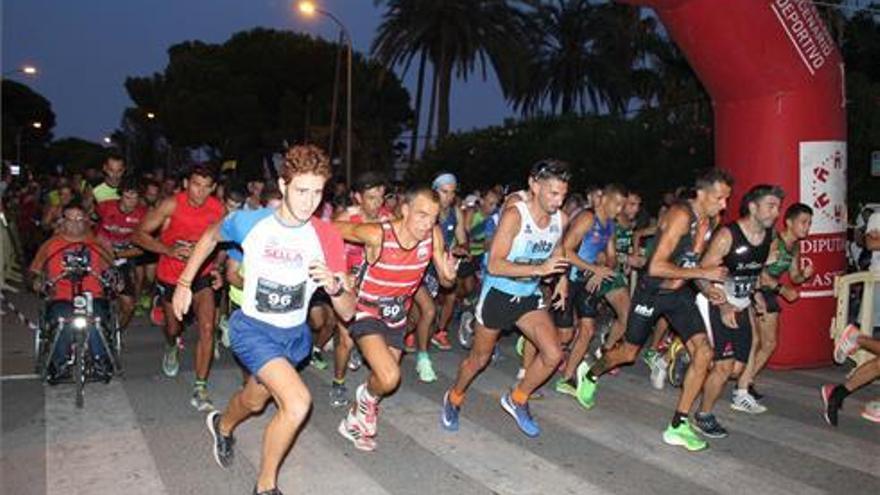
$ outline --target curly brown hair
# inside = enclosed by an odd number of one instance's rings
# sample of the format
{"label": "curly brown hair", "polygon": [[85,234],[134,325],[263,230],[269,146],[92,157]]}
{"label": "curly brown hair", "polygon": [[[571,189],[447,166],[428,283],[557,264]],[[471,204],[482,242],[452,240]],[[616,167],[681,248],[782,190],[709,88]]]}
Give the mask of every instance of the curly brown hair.
{"label": "curly brown hair", "polygon": [[285,155],[285,160],[279,172],[279,174],[285,184],[289,184],[294,176],[309,173],[321,176],[325,178],[330,178],[332,174],[329,157],[321,148],[313,145],[296,145],[289,148]]}

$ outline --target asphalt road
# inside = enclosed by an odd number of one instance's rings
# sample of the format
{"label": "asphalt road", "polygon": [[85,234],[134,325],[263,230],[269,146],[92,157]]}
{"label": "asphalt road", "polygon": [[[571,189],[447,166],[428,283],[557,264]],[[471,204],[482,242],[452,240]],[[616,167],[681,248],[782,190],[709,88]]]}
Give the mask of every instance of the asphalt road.
{"label": "asphalt road", "polygon": [[[532,411],[544,431],[538,439],[527,439],[498,405],[498,397],[513,383],[517,366],[510,337],[503,344],[503,358],[476,380],[463,409],[461,431],[449,435],[439,427],[440,401],[464,352],[460,350],[433,354],[440,381],[432,384],[417,383],[412,357],[403,359],[403,386],[381,406],[377,452],[361,453],[335,431],[345,411],[328,406],[331,372],[307,368],[302,374],[315,399],[312,414],[283,466],[278,484],[285,494],[556,494],[735,493],[756,494],[880,493],[880,427],[857,416],[864,403],[880,396],[880,386],[873,385],[848,399],[838,429],[829,428],[821,418],[820,383],[842,381],[846,368],[764,373],[761,384],[769,411],[756,417],[734,412],[723,399],[718,403],[718,418],[732,433],[727,439],[710,441],[711,449],[697,454],[664,445],[660,438],[675,404],[677,389],[653,390],[645,367],[640,363],[602,381],[595,409],[586,412],[572,399],[545,388],[545,399],[532,401]],[[203,415],[189,405],[192,378],[192,344],[185,349],[181,374],[172,380],[161,375],[161,330],[138,317],[127,335],[126,376],[109,384],[88,384],[84,410],[74,408],[72,385],[45,386],[31,376],[31,332],[8,313],[2,320],[2,459],[2,494],[251,494],[257,470],[263,429],[273,408],[237,429],[237,457],[231,469],[223,471],[214,462]],[[212,371],[210,389],[216,405],[223,406],[241,381],[230,355],[225,352]],[[35,317],[38,305],[34,297],[17,294],[9,297],[25,313]],[[349,376],[350,390],[364,379],[364,370]]]}

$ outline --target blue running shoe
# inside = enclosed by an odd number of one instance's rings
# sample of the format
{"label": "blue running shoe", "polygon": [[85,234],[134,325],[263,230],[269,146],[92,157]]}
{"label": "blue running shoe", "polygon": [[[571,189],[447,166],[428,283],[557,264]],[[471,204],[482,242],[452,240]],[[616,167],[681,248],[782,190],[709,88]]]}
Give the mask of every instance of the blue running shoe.
{"label": "blue running shoe", "polygon": [[520,406],[514,403],[510,396],[510,393],[507,393],[501,397],[500,402],[503,409],[515,419],[517,425],[524,434],[530,437],[537,437],[540,433],[540,428],[530,414],[528,403]]}
{"label": "blue running shoe", "polygon": [[444,393],[443,402],[443,407],[441,417],[441,425],[444,430],[452,432],[458,431],[459,427],[459,418],[460,408],[453,405],[449,399],[449,391]]}

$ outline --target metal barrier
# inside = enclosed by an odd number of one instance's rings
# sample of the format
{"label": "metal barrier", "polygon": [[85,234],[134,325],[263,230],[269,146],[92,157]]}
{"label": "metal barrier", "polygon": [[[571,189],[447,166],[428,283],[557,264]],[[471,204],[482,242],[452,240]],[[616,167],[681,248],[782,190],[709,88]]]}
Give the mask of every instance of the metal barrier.
{"label": "metal barrier", "polygon": [[[836,315],[832,318],[830,332],[832,339],[837,340],[846,326],[850,323],[850,294],[853,285],[859,284],[863,285],[858,323],[861,333],[867,336],[872,336],[874,325],[873,319],[874,313],[874,292],[880,280],[880,273],[875,273],[868,271],[863,271],[835,277],[834,288],[834,293],[837,303]],[[877,356],[861,349],[850,357],[858,367]]]}

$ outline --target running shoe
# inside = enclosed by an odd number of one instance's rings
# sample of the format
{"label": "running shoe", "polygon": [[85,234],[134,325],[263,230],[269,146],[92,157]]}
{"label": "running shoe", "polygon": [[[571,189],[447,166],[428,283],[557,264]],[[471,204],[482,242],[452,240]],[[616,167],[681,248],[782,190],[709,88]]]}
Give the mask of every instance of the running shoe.
{"label": "running shoe", "polygon": [[431,337],[431,343],[440,350],[444,351],[448,351],[452,349],[452,345],[449,340],[448,336],[448,332],[444,330],[439,330]]}
{"label": "running shoe", "polygon": [[728,431],[720,425],[714,414],[699,412],[695,414],[693,427],[707,437],[712,438],[724,438],[728,436]]}
{"label": "running shoe", "polygon": [[375,436],[377,431],[378,405],[378,400],[367,397],[366,385],[362,384],[356,389],[356,402],[353,417],[361,427],[361,431],[369,437]]}
{"label": "running shoe", "polygon": [[857,340],[861,330],[856,326],[851,324],[844,329],[835,345],[834,352],[834,359],[837,364],[844,364],[847,358],[855,352],[858,348]]}
{"label": "running shoe", "polygon": [[597,386],[597,383],[587,378],[587,373],[590,367],[583,361],[578,367],[576,371],[577,384],[576,397],[579,403],[586,409],[591,409],[595,404],[595,394]]}
{"label": "running shoe", "polygon": [[431,359],[429,357],[417,358],[416,369],[420,381],[424,383],[431,383],[437,380],[437,376],[433,368]]}
{"label": "running shoe", "polygon": [[223,346],[228,349],[231,345],[230,340],[230,335],[229,331],[230,329],[229,324],[229,320],[226,315],[222,315],[218,325],[220,332],[221,337],[220,340]]}
{"label": "running shoe", "polygon": [[405,336],[404,343],[404,349],[406,353],[412,353],[416,352],[416,346],[417,348],[416,340],[416,336],[414,331]]}
{"label": "running shoe", "polygon": [[338,428],[338,432],[345,438],[351,441],[356,449],[363,451],[370,452],[376,449],[376,443],[375,439],[365,433],[361,424],[349,414],[346,418],[342,420]]}
{"label": "running shoe", "polygon": [[459,427],[459,420],[460,408],[452,404],[449,399],[449,391],[444,393],[441,417],[441,425],[444,430],[452,432],[458,431]]}
{"label": "running shoe", "polygon": [[654,355],[653,361],[651,364],[651,383],[654,389],[661,390],[665,387],[666,380],[667,378],[668,364],[664,355],[658,353]]}
{"label": "running shoe", "polygon": [[880,400],[876,400],[867,403],[861,413],[861,417],[869,421],[876,423],[880,423]]}
{"label": "running shoe", "polygon": [[234,457],[234,451],[233,449],[235,441],[232,435],[225,436],[220,433],[219,426],[221,416],[221,412],[216,410],[209,413],[206,418],[206,424],[213,441],[213,451],[214,459],[221,468],[225,469],[229,467],[233,461]]}
{"label": "running shoe", "polygon": [[329,393],[331,407],[335,408],[348,406],[350,402],[348,395],[348,388],[343,384],[334,382],[331,386],[331,389]]}
{"label": "running shoe", "polygon": [[642,359],[645,364],[653,369],[654,360],[658,354],[657,350],[651,349],[646,349],[642,355]]}
{"label": "running shoe", "polygon": [[540,432],[540,428],[531,416],[528,403],[521,405],[514,403],[509,393],[505,393],[500,399],[500,403],[502,407],[515,421],[520,430],[526,435],[533,438],[539,436]]}
{"label": "running shoe", "polygon": [[748,391],[750,395],[759,401],[763,399],[764,395],[758,392],[752,383],[748,387]]}
{"label": "running shoe", "polygon": [[319,370],[324,370],[328,368],[329,364],[325,359],[322,352],[319,348],[315,346],[312,350],[311,358],[310,362],[312,366]]}
{"label": "running shoe", "polygon": [[687,420],[682,420],[676,429],[670,424],[663,434],[663,441],[668,445],[684,447],[686,450],[694,452],[706,449],[708,447],[708,443],[697,435],[690,426]]}
{"label": "running shoe", "polygon": [[361,353],[356,349],[352,349],[347,366],[350,371],[356,371],[362,367],[363,363],[363,359]]}
{"label": "running shoe", "polygon": [[521,357],[523,354],[524,350],[525,340],[524,336],[520,335],[517,339],[515,345],[515,350],[517,355]]}
{"label": "running shoe", "polygon": [[263,491],[258,491],[258,489],[255,485],[253,492],[253,495],[283,495],[283,494],[277,487],[273,488]]}
{"label": "running shoe", "polygon": [[516,380],[518,381],[522,380],[525,376],[526,371],[525,368],[519,367],[516,376]]}
{"label": "running shoe", "polygon": [[162,370],[165,375],[170,378],[177,376],[179,369],[179,361],[178,357],[179,353],[179,348],[177,344],[173,344],[171,345],[166,345],[162,363]]}
{"label": "running shoe", "polygon": [[833,391],[836,385],[827,384],[820,387],[820,392],[824,405],[823,416],[828,424],[836,427],[838,424],[838,413],[842,406],[839,402],[833,398]]}
{"label": "running shoe", "polygon": [[556,382],[554,387],[555,391],[561,394],[568,395],[573,397],[577,397],[577,387],[576,380],[572,379],[568,380],[564,378],[559,378]]}
{"label": "running shoe", "polygon": [[468,350],[472,348],[475,331],[474,332],[475,314],[471,311],[466,311],[462,313],[459,324],[458,337],[458,342],[461,347]]}
{"label": "running shoe", "polygon": [[731,409],[742,412],[745,412],[751,414],[760,414],[767,411],[766,407],[757,402],[757,400],[747,392],[742,392],[735,389],[731,405]]}
{"label": "running shoe", "polygon": [[194,386],[192,397],[190,403],[198,412],[206,412],[215,410],[213,404],[208,395],[207,387],[200,385]]}

